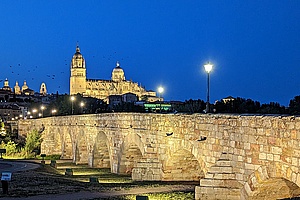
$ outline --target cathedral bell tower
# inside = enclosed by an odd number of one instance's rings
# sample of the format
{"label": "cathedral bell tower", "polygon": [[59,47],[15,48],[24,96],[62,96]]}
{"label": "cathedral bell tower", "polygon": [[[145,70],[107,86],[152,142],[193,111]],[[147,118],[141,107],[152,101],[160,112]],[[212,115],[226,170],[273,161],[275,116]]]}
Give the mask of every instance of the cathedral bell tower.
{"label": "cathedral bell tower", "polygon": [[81,53],[80,54],[80,49],[77,43],[76,51],[74,55],[73,56],[71,63],[71,67],[70,84],[70,95],[74,95],[80,93],[80,94],[84,94],[86,91],[86,70],[85,61]]}

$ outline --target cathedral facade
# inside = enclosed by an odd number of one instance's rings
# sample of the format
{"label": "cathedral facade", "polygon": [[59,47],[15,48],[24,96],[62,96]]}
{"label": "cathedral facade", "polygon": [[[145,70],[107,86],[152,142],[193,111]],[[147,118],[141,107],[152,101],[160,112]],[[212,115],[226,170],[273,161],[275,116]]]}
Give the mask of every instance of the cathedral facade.
{"label": "cathedral facade", "polygon": [[155,101],[159,100],[154,91],[148,91],[137,83],[130,81],[126,80],[124,70],[120,66],[119,62],[117,62],[115,67],[112,72],[111,80],[93,79],[86,79],[86,67],[85,60],[80,52],[80,48],[77,44],[75,55],[74,53],[71,63],[70,88],[70,95],[82,94],[84,96],[88,97],[92,97],[104,100],[104,101],[108,101],[108,97],[112,95],[123,95],[129,93],[135,94],[140,100],[144,97],[151,101]]}

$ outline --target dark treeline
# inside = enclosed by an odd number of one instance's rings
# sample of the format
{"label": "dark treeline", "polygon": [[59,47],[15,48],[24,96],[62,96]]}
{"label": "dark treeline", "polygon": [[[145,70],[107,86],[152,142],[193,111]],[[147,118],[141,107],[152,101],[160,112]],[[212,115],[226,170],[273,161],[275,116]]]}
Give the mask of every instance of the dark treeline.
{"label": "dark treeline", "polygon": [[[100,99],[83,97],[80,95],[75,95],[76,99],[72,102],[69,95],[65,94],[66,95],[57,95],[46,107],[43,114],[44,117],[56,115],[68,115],[72,114],[72,106],[73,108],[73,114],[90,114],[106,112],[146,112],[143,106],[139,106],[132,103],[124,103],[112,106],[110,106]],[[255,114],[279,114],[300,115],[300,96],[295,96],[290,102],[288,107],[283,106],[278,103],[273,102],[262,104],[260,102],[249,99],[239,97],[224,101],[224,99],[217,101],[213,104],[210,104],[210,113],[233,113],[240,114],[244,113]],[[183,102],[171,102],[172,108],[169,112],[187,113],[203,113],[206,108],[206,102],[200,99],[196,100],[189,99]],[[40,104],[36,103],[31,103],[30,110],[40,107]],[[52,113],[55,108],[56,112]],[[83,102],[83,106],[79,105]]]}
{"label": "dark treeline", "polygon": [[[267,103],[262,105],[260,102],[249,99],[238,97],[228,101],[221,100],[214,103],[210,105],[210,112],[215,113],[235,113],[240,114],[244,113],[255,114],[281,114],[300,115],[300,96],[295,96],[290,102],[288,107],[283,106],[278,103],[274,102]],[[203,113],[206,107],[205,101],[201,100],[195,100],[189,99],[191,100],[187,100],[181,104],[174,105],[173,107],[177,112],[198,113]]]}

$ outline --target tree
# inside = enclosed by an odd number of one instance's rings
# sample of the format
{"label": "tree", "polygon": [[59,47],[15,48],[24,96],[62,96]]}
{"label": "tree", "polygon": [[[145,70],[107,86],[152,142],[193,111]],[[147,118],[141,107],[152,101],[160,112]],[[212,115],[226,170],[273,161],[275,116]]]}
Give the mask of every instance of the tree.
{"label": "tree", "polygon": [[206,106],[205,102],[203,100],[197,99],[199,100],[195,100],[189,99],[191,100],[186,100],[184,103],[180,104],[174,104],[173,107],[176,111],[180,112],[197,113],[202,113]]}
{"label": "tree", "polygon": [[40,134],[37,130],[32,130],[31,132],[27,134],[25,147],[24,148],[25,152],[28,156],[30,154],[35,150],[36,150],[40,151],[41,147],[42,140],[41,136],[41,132]]}
{"label": "tree", "polygon": [[289,108],[289,113],[293,115],[300,114],[300,96],[295,96],[291,101],[290,99]]}

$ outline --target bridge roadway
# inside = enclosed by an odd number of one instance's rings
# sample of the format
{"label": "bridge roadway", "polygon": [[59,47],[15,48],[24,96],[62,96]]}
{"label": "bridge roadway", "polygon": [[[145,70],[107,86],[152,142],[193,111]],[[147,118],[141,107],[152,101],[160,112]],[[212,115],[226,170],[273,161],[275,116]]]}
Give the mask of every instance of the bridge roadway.
{"label": "bridge roadway", "polygon": [[[132,178],[139,181],[148,180],[181,181],[199,180],[200,184],[195,190],[195,199],[255,199],[257,195],[269,195],[259,190],[269,181],[283,180],[298,188],[300,181],[299,165],[300,161],[300,117],[289,116],[237,115],[202,114],[159,114],[127,113],[106,113],[104,114],[61,116],[37,119],[23,120],[19,121],[19,134],[24,136],[32,130],[35,129],[41,132],[43,138],[42,153],[51,154],[59,154],[63,158],[72,159],[76,163],[87,163],[92,167],[110,168],[112,172],[121,174],[128,173],[132,174]],[[286,198],[288,194],[296,195],[300,194],[294,187],[288,187],[286,195],[281,191],[273,191],[273,197]]]}

